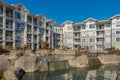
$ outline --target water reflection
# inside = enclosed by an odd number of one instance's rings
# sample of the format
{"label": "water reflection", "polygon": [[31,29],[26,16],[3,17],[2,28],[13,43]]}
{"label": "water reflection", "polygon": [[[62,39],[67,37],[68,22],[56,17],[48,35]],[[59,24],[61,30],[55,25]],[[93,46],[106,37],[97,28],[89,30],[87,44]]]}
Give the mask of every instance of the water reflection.
{"label": "water reflection", "polygon": [[97,69],[89,69],[85,68],[77,69],[73,69],[60,71],[50,72],[42,72],[28,73],[24,75],[22,80],[115,80],[117,75],[120,71],[120,65],[104,65],[99,68]]}

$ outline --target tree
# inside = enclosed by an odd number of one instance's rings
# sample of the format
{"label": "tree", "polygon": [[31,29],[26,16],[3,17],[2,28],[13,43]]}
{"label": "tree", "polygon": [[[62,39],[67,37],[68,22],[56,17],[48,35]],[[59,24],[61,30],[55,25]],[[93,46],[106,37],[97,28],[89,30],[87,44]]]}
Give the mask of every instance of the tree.
{"label": "tree", "polygon": [[42,48],[47,49],[49,45],[47,41],[43,41],[41,45],[42,45]]}

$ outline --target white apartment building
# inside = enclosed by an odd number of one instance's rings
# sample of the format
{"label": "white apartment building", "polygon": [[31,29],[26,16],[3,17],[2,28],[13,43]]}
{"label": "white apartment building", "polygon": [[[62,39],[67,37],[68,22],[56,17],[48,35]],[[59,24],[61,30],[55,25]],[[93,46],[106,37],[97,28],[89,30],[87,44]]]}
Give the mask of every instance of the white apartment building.
{"label": "white apartment building", "polygon": [[116,49],[120,49],[120,14],[118,14],[112,17],[108,20],[100,20],[100,21],[93,18],[89,18],[83,22],[81,23],[74,23],[70,21],[68,21],[64,22],[62,26],[63,26],[63,45],[70,48],[71,49],[78,49],[79,47],[84,48],[88,47],[90,51],[91,50],[105,50],[103,49],[108,48],[115,47]]}
{"label": "white apartment building", "polygon": [[35,49],[41,48],[42,43],[43,41],[47,41],[49,45],[48,46],[49,48],[53,48],[54,46],[54,36],[53,38],[54,31],[54,27],[55,21],[53,20],[47,20],[45,16],[43,15],[34,15],[29,12],[25,7],[25,6],[21,4],[11,5],[7,4],[3,2],[0,2],[0,45],[1,43],[4,47],[9,46],[13,47],[15,49],[16,47],[20,48],[18,47],[24,47],[26,44],[30,49],[34,50]]}

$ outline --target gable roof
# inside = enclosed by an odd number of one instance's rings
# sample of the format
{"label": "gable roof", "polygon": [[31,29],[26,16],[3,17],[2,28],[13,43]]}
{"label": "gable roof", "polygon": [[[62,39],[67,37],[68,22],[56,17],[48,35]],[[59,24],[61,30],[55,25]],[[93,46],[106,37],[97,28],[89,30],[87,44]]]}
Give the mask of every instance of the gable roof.
{"label": "gable roof", "polygon": [[120,14],[116,14],[116,15],[110,18],[111,19],[118,17],[120,17]]}
{"label": "gable roof", "polygon": [[29,10],[22,4],[12,4],[12,6],[17,7],[21,7],[22,8],[27,12],[29,12]]}
{"label": "gable roof", "polygon": [[86,22],[87,22],[91,20],[93,21],[97,21],[97,19],[91,18],[91,17],[83,21]]}

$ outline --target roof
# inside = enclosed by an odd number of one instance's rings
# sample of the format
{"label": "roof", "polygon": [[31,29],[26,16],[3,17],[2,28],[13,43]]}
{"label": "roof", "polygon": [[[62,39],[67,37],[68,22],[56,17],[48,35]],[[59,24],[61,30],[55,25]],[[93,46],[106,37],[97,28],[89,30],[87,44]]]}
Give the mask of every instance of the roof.
{"label": "roof", "polygon": [[110,18],[111,19],[118,17],[120,17],[120,14],[116,14],[116,15]]}
{"label": "roof", "polygon": [[96,21],[98,20],[93,18],[89,17],[91,18],[89,18],[83,21],[86,22],[87,22],[91,20]]}

